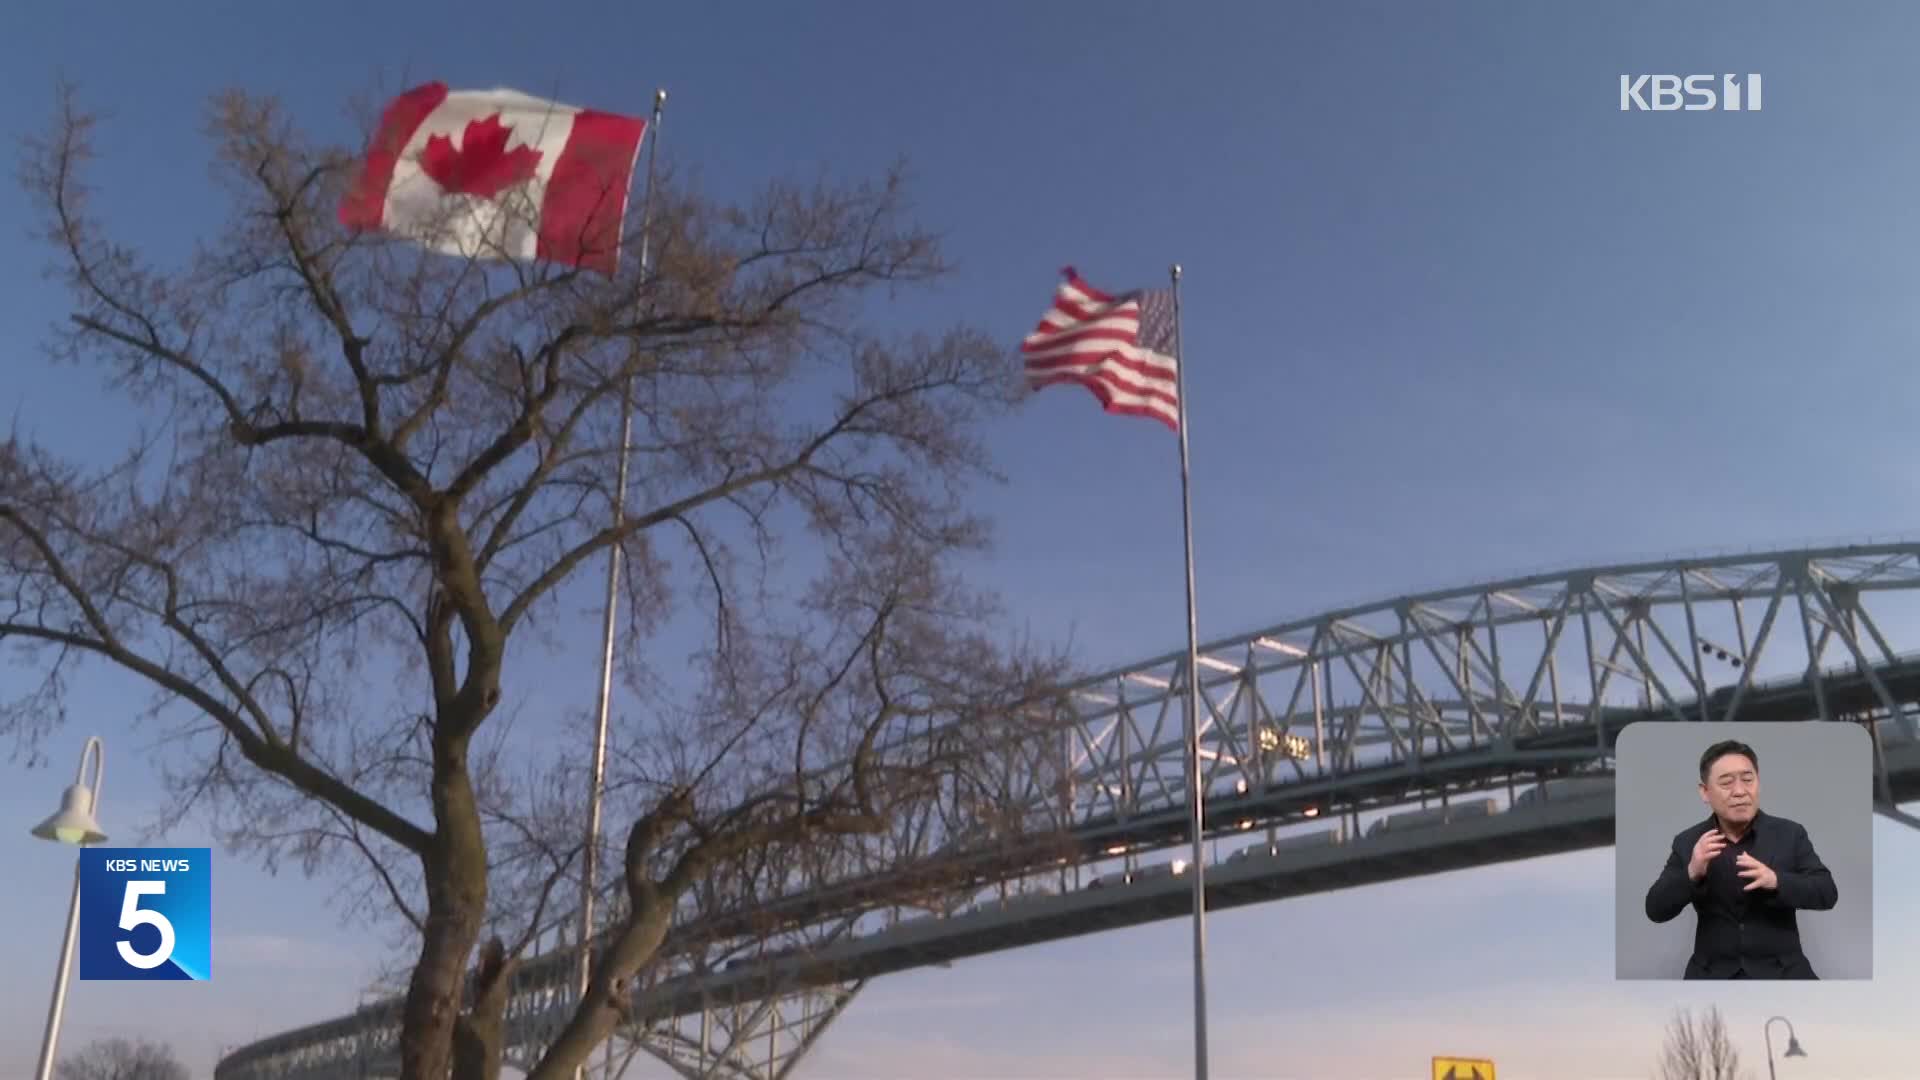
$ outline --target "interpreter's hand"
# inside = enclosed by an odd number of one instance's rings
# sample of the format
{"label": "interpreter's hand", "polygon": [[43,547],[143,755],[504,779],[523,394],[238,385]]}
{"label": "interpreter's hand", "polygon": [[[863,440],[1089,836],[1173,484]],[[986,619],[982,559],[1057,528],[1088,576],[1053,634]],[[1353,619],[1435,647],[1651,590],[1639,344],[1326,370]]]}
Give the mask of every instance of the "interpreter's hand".
{"label": "interpreter's hand", "polygon": [[1710,862],[1723,850],[1727,843],[1727,837],[1717,829],[1709,829],[1696,841],[1688,867],[1689,878],[1696,882],[1705,878]]}
{"label": "interpreter's hand", "polygon": [[1777,888],[1778,880],[1776,873],[1749,854],[1743,853],[1736,860],[1739,876],[1749,881],[1743,891],[1770,890]]}

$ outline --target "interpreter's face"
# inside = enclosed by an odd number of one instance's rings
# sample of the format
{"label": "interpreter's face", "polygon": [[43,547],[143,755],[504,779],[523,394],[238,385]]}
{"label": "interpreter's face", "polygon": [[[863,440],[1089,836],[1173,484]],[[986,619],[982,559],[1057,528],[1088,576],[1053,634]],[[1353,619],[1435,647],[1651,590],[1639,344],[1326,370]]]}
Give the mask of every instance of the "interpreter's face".
{"label": "interpreter's face", "polygon": [[1706,782],[1701,787],[1702,797],[1717,817],[1730,824],[1743,824],[1751,821],[1758,809],[1759,780],[1755,766],[1745,755],[1730,752],[1710,764]]}

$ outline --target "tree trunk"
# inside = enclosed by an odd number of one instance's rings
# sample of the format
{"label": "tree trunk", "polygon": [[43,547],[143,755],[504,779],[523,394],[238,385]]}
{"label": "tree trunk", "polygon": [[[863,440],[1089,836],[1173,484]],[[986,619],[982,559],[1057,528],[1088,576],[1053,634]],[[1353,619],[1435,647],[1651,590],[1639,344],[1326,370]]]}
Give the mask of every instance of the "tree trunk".
{"label": "tree trunk", "polygon": [[447,1080],[451,1068],[455,1026],[460,1016],[467,962],[483,924],[487,898],[487,866],[478,813],[465,763],[465,739],[436,740],[433,797],[437,828],[424,860],[427,905],[419,960],[410,981],[404,1009],[400,1047],[402,1080]]}
{"label": "tree trunk", "polygon": [[630,983],[635,972],[658,951],[669,929],[673,907],[671,900],[656,902],[649,909],[631,916],[614,943],[597,957],[584,1000],[533,1071],[528,1074],[529,1080],[557,1080],[571,1075],[611,1033],[619,1022],[624,995],[613,975],[622,973],[621,982]]}
{"label": "tree trunk", "polygon": [[502,942],[495,936],[483,950],[475,980],[473,999],[467,1011],[456,1023],[454,1047],[454,1080],[499,1080],[504,1048],[504,1013],[517,960],[506,960]]}

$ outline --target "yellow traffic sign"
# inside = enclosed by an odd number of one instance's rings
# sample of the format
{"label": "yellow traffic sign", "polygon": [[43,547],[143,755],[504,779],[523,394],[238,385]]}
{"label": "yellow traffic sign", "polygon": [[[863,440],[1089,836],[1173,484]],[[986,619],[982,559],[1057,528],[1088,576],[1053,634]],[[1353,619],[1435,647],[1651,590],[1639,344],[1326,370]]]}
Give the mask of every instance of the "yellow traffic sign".
{"label": "yellow traffic sign", "polygon": [[1492,1060],[1448,1057],[1433,1057],[1432,1062],[1432,1080],[1496,1080],[1495,1066]]}

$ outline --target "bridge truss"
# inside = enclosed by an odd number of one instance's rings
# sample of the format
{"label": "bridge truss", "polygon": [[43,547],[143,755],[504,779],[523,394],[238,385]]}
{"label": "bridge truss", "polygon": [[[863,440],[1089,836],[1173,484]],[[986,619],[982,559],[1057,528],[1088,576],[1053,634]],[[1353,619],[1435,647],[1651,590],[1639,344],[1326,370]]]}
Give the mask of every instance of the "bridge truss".
{"label": "bridge truss", "polygon": [[[1609,775],[1613,741],[1624,724],[1641,721],[1821,720],[1863,722],[1874,737],[1876,808],[1911,825],[1896,803],[1913,797],[1920,768],[1889,767],[1888,748],[1914,745],[1920,672],[1895,646],[1920,640],[1920,542],[1740,555],[1578,570],[1416,595],[1302,618],[1207,644],[1199,651],[1200,739],[1209,836],[1219,845],[1281,847],[1303,829],[1349,837],[1411,807],[1435,810],[1447,821],[1476,794]],[[1070,837],[1067,849],[973,850],[930,820],[906,820],[878,843],[940,864],[941,895],[932,900],[911,874],[849,875],[757,912],[756,924],[775,913],[784,929],[771,940],[731,915],[685,912],[636,1023],[620,1032],[599,1068],[611,1077],[644,1052],[686,1077],[784,1078],[872,977],[894,969],[1191,910],[1168,878],[1185,864],[1147,860],[1185,841],[1185,651],[1114,669],[1036,703],[993,749],[1002,774],[997,796],[1042,834]],[[230,1054],[215,1071],[220,1080],[393,1075],[398,1003],[391,1002],[270,1038]],[[508,1006],[510,1063],[534,1064],[572,1008],[575,946],[556,935],[517,974]],[[1611,796],[1602,810],[1551,821],[1538,840],[1484,855],[1480,862],[1611,841]],[[964,947],[956,913],[997,909],[992,934]],[[1428,871],[1436,864],[1403,854],[1398,865],[1363,878],[1326,876],[1327,886]],[[1140,883],[1134,907],[1089,898],[1089,885]],[[1247,896],[1291,895],[1281,875]],[[971,739],[975,733],[950,726],[919,737]]]}

